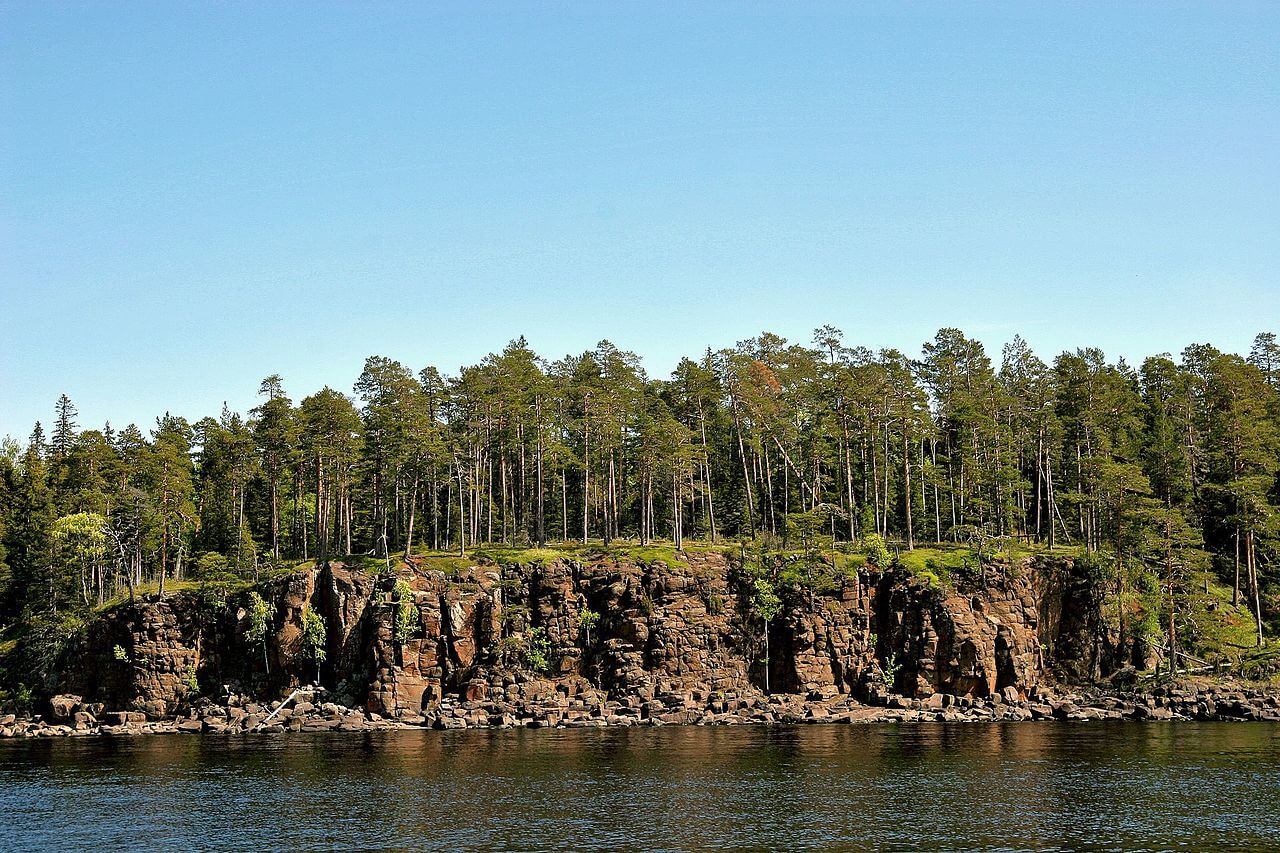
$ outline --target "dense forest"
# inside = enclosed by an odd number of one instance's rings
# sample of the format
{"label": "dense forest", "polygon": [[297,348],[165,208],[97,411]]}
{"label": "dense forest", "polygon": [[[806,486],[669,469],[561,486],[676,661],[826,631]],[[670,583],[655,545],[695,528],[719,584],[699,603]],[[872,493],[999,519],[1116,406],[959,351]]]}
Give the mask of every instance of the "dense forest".
{"label": "dense forest", "polygon": [[[951,328],[940,330],[917,357],[847,345],[838,329],[823,327],[807,347],[767,334],[681,361],[669,379],[649,379],[636,355],[604,342],[588,352],[548,362],[520,340],[454,375],[371,356],[349,394],[327,387],[295,401],[278,375],[263,379],[256,408],[191,421],[167,412],[148,427],[83,429],[71,399],[59,398],[48,429],[38,423],[25,446],[9,441],[0,453],[0,637],[12,651],[23,639],[65,636],[103,602],[205,576],[253,577],[275,565],[354,554],[384,558],[501,544],[521,548],[559,542],[664,541],[680,549],[686,539],[770,542],[776,548],[847,548],[875,532],[900,553],[925,544],[1071,546],[1099,561],[1117,594],[1142,583],[1175,599],[1183,587],[1208,575],[1230,588],[1259,644],[1279,611],[1276,559],[1280,538],[1280,348],[1273,333],[1259,334],[1247,357],[1194,344],[1179,356],[1153,355],[1136,368],[1092,348],[1066,352],[1047,364],[1016,337],[995,364],[980,343]],[[39,670],[54,642],[32,642],[23,671]]]}

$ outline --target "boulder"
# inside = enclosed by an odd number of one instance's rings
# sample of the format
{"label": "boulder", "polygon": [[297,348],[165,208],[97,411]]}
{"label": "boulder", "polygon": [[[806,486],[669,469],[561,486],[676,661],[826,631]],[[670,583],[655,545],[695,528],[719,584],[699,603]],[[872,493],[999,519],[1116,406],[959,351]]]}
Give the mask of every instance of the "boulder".
{"label": "boulder", "polygon": [[71,694],[62,694],[50,698],[50,708],[53,719],[63,721],[71,719],[73,714],[82,701],[82,696]]}

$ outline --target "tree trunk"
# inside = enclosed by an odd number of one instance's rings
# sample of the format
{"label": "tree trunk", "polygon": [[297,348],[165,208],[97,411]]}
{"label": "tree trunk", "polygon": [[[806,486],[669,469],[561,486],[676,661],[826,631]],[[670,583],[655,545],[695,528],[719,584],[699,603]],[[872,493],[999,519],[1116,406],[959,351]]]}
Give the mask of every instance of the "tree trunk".
{"label": "tree trunk", "polygon": [[907,549],[910,551],[914,549],[912,518],[912,497],[911,492],[909,438],[908,433],[904,424],[903,437],[903,472],[904,482],[905,528],[907,543]]}
{"label": "tree trunk", "polygon": [[413,484],[411,491],[404,553],[407,560],[412,554],[413,537],[416,517],[416,509],[419,484],[419,475],[415,465],[415,470]]}

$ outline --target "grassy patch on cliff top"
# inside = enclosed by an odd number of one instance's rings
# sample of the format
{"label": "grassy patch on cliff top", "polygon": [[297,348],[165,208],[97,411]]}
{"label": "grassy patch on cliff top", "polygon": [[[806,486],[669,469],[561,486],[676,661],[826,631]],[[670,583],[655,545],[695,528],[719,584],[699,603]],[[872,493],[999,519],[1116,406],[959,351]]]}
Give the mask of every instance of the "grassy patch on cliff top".
{"label": "grassy patch on cliff top", "polygon": [[[978,551],[970,546],[945,543],[932,543],[926,546],[919,546],[912,550],[901,550],[897,556],[897,562],[903,568],[934,586],[948,585],[956,572],[977,572],[981,566]],[[1003,543],[1000,550],[988,551],[983,556],[987,561],[1012,562],[1033,557],[1077,557],[1084,551],[1081,547],[1057,545],[1052,550],[1044,546],[1014,541]]]}
{"label": "grassy patch on cliff top", "polygon": [[1192,585],[1185,601],[1180,603],[1182,641],[1192,654],[1212,664],[1226,664],[1247,674],[1247,670],[1264,668],[1264,663],[1273,662],[1278,650],[1273,647],[1256,648],[1256,629],[1253,614],[1248,608],[1243,593],[1237,606],[1231,603],[1232,589],[1209,574],[1207,592],[1204,583],[1204,578]]}
{"label": "grassy patch on cliff top", "polygon": [[671,542],[653,542],[643,545],[627,540],[614,540],[607,546],[600,540],[594,540],[585,545],[578,541],[548,543],[545,547],[522,548],[488,544],[469,549],[466,557],[459,556],[456,551],[428,551],[414,555],[414,560],[421,569],[443,571],[447,575],[455,575],[464,568],[486,561],[507,566],[526,567],[558,559],[586,562],[598,560],[625,560],[637,563],[649,563],[660,561],[672,566],[688,567],[687,555],[693,553],[715,553],[730,557],[737,554],[736,546],[729,543],[686,542],[682,550],[677,550]]}
{"label": "grassy patch on cliff top", "polygon": [[421,571],[438,571],[451,578],[458,576],[461,572],[477,563],[476,558],[471,556],[463,557],[451,552],[430,552],[414,555],[414,562]]}
{"label": "grassy patch on cliff top", "polygon": [[[197,591],[199,585],[198,581],[188,580],[176,581],[168,578],[164,585],[165,598],[178,593]],[[106,598],[103,603],[94,607],[94,612],[105,612],[128,602],[130,598],[127,588],[123,588],[114,595]],[[139,600],[147,596],[155,596],[159,594],[159,583],[154,580],[134,585],[134,597]],[[246,582],[245,587],[250,586],[252,582]]]}
{"label": "grassy patch on cliff top", "polygon": [[676,566],[687,568],[688,564],[681,552],[670,546],[655,544],[613,547],[601,552],[613,557],[625,557],[636,563],[652,563],[661,561],[670,566]]}
{"label": "grassy patch on cliff top", "polygon": [[[264,564],[259,567],[257,579],[250,575],[241,577],[227,572],[215,578],[190,577],[179,580],[169,578],[165,581],[164,590],[166,598],[181,593],[234,596],[274,579],[301,570],[306,570],[315,566],[315,560],[291,560],[273,564]],[[122,585],[113,595],[105,599],[103,604],[94,606],[93,611],[97,613],[105,612],[128,602],[130,598],[128,588]],[[160,590],[158,581],[147,581],[134,586],[134,598],[139,599],[157,596]]]}

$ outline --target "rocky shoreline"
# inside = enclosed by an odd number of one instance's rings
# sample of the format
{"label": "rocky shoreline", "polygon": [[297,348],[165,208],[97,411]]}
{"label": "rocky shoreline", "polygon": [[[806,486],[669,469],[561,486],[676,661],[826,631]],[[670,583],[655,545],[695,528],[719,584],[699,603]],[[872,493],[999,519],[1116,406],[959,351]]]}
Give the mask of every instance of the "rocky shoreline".
{"label": "rocky shoreline", "polygon": [[[387,730],[823,723],[1136,720],[1280,720],[1280,694],[1223,680],[1193,680],[1134,692],[1134,667],[1125,666],[1126,687],[1105,680],[1130,658],[1104,630],[1086,582],[1068,559],[1032,557],[988,565],[981,575],[941,586],[904,571],[863,567],[783,592],[781,611],[767,624],[754,614],[752,576],[739,560],[718,552],[687,552],[678,560],[641,560],[622,555],[503,564],[482,560],[445,571],[405,565],[393,577],[334,562],[275,578],[254,589],[267,616],[256,632],[249,630],[249,593],[217,604],[193,592],[117,605],[95,619],[64,657],[38,717],[0,716],[0,737]],[[319,614],[324,627],[323,655],[306,651],[303,626],[306,614]]]}
{"label": "rocky shoreline", "polygon": [[203,702],[184,716],[154,721],[139,711],[109,711],[73,696],[54,697],[50,719],[0,716],[0,738],[46,738],[80,736],[127,736],[170,733],[199,734],[289,733],[330,731],[357,732],[415,729],[603,728],[621,726],[855,724],[918,722],[975,723],[979,722],[1132,720],[1137,721],[1280,721],[1280,694],[1232,685],[1195,688],[1162,687],[1148,693],[1126,693],[1109,690],[1060,691],[1035,686],[1026,696],[1012,689],[982,699],[936,693],[922,700],[893,695],[873,695],[871,705],[846,695],[788,694],[666,696],[652,701],[607,699],[602,692],[589,690],[571,697],[562,692],[535,700],[513,702],[446,698],[423,714],[393,718],[329,701],[323,689],[306,692],[292,702],[259,703],[233,695],[224,703]]}

